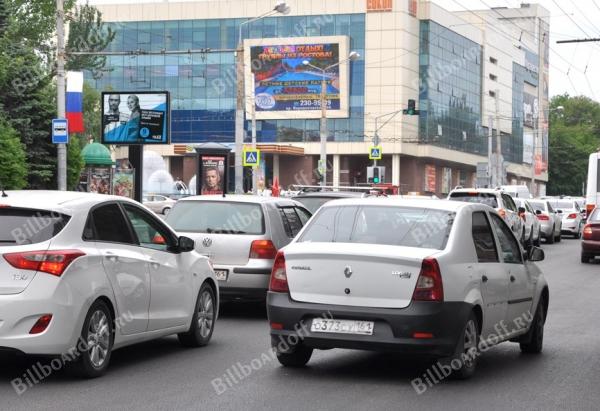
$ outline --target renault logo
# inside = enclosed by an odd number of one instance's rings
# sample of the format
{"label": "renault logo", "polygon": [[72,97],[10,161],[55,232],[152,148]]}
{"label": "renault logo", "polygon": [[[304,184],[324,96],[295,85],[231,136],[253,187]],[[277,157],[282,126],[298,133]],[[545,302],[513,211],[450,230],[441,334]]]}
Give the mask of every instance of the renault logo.
{"label": "renault logo", "polygon": [[210,247],[212,244],[212,239],[210,238],[204,238],[202,242],[203,246],[206,247]]}
{"label": "renault logo", "polygon": [[346,266],[344,270],[344,273],[346,278],[350,278],[352,274],[353,274],[352,269],[350,266]]}

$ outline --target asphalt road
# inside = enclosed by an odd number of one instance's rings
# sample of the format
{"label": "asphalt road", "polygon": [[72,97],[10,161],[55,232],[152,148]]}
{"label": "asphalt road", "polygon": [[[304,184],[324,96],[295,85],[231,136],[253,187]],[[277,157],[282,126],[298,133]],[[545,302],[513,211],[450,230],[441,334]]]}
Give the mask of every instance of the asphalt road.
{"label": "asphalt road", "polygon": [[[600,326],[600,264],[582,265],[579,261],[579,240],[565,239],[560,244],[544,245],[547,260],[541,263],[550,284],[550,306],[546,329],[544,353],[538,356],[522,355],[517,344],[503,343],[481,356],[477,373],[473,379],[465,381],[446,380],[418,396],[411,384],[411,379],[422,376],[429,364],[384,354],[341,350],[317,351],[306,369],[284,369],[269,355],[268,330],[263,307],[249,304],[226,306],[219,320],[211,345],[200,349],[183,349],[173,337],[115,351],[108,374],[97,380],[79,380],[63,372],[57,372],[18,396],[10,384],[11,380],[21,376],[40,359],[4,355],[0,357],[0,409],[36,410],[41,409],[72,410],[90,409],[135,410],[266,410],[306,410],[387,410],[398,409],[457,410],[474,409],[497,410],[596,410],[600,408]],[[254,368],[250,374],[218,395],[211,381],[225,376],[228,370],[234,375],[242,370],[237,363]],[[226,385],[216,384],[221,391]]]}

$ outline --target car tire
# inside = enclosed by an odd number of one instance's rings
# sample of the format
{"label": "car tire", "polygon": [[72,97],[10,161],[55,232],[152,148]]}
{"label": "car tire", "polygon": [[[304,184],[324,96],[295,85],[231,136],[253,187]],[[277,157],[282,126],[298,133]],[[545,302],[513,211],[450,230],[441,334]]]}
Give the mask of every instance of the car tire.
{"label": "car tire", "polygon": [[185,347],[199,347],[207,345],[211,339],[216,321],[216,315],[217,311],[216,306],[215,292],[209,284],[205,282],[201,287],[198,296],[195,306],[195,310],[189,330],[185,333],[178,334],[179,342]]}
{"label": "car tire", "polygon": [[[479,326],[475,314],[471,312],[464,326],[459,339],[455,353],[451,360],[451,362],[458,360],[460,363],[460,368],[456,369],[452,367],[453,371],[452,378],[457,379],[468,379],[474,375],[477,365],[478,351],[480,336]],[[465,357],[469,359],[469,361],[465,361]]]}
{"label": "car tire", "polygon": [[536,240],[534,242],[534,246],[539,247],[541,244],[541,239],[542,237],[541,230],[538,230],[538,234]]}
{"label": "car tire", "polygon": [[589,263],[592,257],[591,255],[587,254],[582,252],[581,255],[581,263],[585,264]]}
{"label": "car tire", "polygon": [[550,244],[554,244],[555,242],[555,227],[553,227],[551,232],[547,239],[547,243]]}
{"label": "car tire", "polygon": [[313,353],[313,349],[305,346],[301,344],[297,344],[291,351],[287,352],[281,352],[275,348],[277,358],[281,365],[288,367],[302,367],[306,365],[309,361]]}
{"label": "car tire", "polygon": [[[81,377],[86,378],[95,378],[99,377],[105,373],[109,365],[114,341],[114,322],[110,310],[105,302],[101,300],[96,300],[89,309],[84,322],[80,336],[80,341],[85,342],[85,350],[77,352],[78,357],[73,366],[75,373]],[[78,350],[81,350],[78,344]]]}
{"label": "car tire", "polygon": [[578,230],[574,235],[575,240],[576,239],[580,239],[581,237],[581,225]]}
{"label": "car tire", "polygon": [[170,207],[166,207],[162,210],[162,214],[165,216],[167,216],[169,213],[171,209]]}
{"label": "car tire", "polygon": [[534,318],[529,331],[526,335],[528,342],[520,342],[520,348],[523,353],[534,354],[541,353],[543,347],[544,327],[546,315],[545,316],[544,300],[541,299],[537,307]]}

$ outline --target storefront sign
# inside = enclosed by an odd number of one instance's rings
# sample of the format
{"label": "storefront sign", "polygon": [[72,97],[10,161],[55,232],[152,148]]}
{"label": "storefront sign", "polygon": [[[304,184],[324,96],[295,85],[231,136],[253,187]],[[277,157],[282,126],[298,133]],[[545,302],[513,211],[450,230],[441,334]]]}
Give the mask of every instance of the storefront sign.
{"label": "storefront sign", "polygon": [[367,12],[388,12],[392,11],[393,5],[393,0],[367,0]]}

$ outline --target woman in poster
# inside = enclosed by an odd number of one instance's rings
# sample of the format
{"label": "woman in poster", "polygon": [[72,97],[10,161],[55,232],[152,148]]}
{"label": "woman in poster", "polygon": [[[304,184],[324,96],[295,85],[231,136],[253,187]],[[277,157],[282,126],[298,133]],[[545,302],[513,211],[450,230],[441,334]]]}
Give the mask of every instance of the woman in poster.
{"label": "woman in poster", "polygon": [[127,100],[127,105],[131,113],[127,125],[127,135],[128,141],[137,141],[139,138],[140,125],[141,115],[141,109],[139,101],[139,97],[136,95],[130,95]]}

